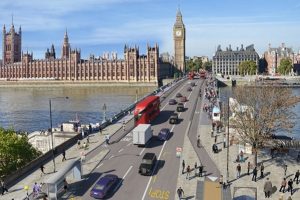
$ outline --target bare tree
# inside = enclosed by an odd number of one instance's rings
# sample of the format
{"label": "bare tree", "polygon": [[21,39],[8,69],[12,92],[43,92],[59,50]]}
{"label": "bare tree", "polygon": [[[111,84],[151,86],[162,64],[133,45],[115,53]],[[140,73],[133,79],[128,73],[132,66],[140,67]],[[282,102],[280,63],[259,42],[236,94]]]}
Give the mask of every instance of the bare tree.
{"label": "bare tree", "polygon": [[239,137],[243,142],[248,143],[253,147],[255,154],[255,164],[257,164],[257,150],[269,146],[277,145],[272,138],[273,134],[282,131],[291,132],[291,131],[295,124],[295,114],[291,108],[295,106],[300,101],[299,97],[293,95],[291,88],[275,87],[237,87],[234,91],[234,97],[237,101],[235,103],[231,103],[230,108],[234,115],[230,120],[230,124],[236,131]]}

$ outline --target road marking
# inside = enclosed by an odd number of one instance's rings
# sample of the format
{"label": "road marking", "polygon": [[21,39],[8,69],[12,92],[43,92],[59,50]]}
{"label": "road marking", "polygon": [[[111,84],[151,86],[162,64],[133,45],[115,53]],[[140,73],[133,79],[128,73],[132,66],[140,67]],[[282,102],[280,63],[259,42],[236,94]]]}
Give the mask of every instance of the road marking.
{"label": "road marking", "polygon": [[115,186],[114,192],[119,188],[121,184],[124,180],[128,173],[129,173],[133,166],[130,166],[126,173],[125,174],[122,178],[122,179],[116,187]]}
{"label": "road marking", "polygon": [[141,156],[145,149],[144,147],[141,152],[140,151],[139,156]]}
{"label": "road marking", "polygon": [[167,190],[163,190],[157,189],[153,191],[152,190],[152,186],[149,191],[149,194],[148,194],[151,198],[163,200],[168,200],[170,195],[170,192]]}
{"label": "road marking", "polygon": [[120,152],[124,150],[123,148],[118,151],[119,152]]}
{"label": "road marking", "polygon": [[[158,164],[158,163],[157,161],[153,171],[152,172],[151,176],[149,180],[144,193],[142,199],[143,200],[145,199],[146,195],[152,179],[154,177],[152,176],[154,172],[157,168]],[[166,145],[167,141],[165,141],[159,155],[157,160],[160,160],[160,158],[164,149],[165,145]],[[174,127],[173,125],[173,127],[172,130]]]}
{"label": "road marking", "polygon": [[113,158],[114,156],[113,154],[109,159]]}
{"label": "road marking", "polygon": [[103,164],[102,162],[101,164],[96,167],[97,168],[101,167]]}
{"label": "road marking", "polygon": [[155,175],[153,179],[153,183],[155,183],[157,176]]}
{"label": "road marking", "polygon": [[125,146],[129,146],[133,143],[129,143]]}

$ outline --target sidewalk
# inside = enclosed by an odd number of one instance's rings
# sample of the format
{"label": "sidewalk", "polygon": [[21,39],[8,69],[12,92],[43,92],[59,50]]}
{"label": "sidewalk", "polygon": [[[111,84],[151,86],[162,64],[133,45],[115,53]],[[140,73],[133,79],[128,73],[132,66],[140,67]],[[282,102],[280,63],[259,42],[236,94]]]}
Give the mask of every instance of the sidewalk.
{"label": "sidewalk", "polygon": [[[1,197],[0,195],[0,200],[10,200],[14,198],[16,200],[23,200],[26,196],[26,192],[24,189],[25,185],[29,187],[28,191],[29,195],[32,191],[33,186],[35,182],[39,183],[43,183],[47,179],[53,174],[53,169],[54,167],[52,159],[51,161],[44,165],[45,169],[44,168],[45,175],[41,175],[40,169],[36,170],[36,171],[29,175],[12,187],[8,189],[10,191]],[[122,128],[123,121],[127,122],[133,118],[133,115],[128,115],[121,119],[116,123],[109,126],[102,130],[102,135],[98,132],[91,134],[89,138],[90,141],[88,146],[84,153],[87,157],[91,151],[97,148],[104,143],[105,139],[105,135],[109,135],[111,136],[115,133]],[[98,155],[86,160],[83,165],[82,172],[83,177],[87,176],[110,151],[107,149],[103,149]],[[78,159],[83,149],[78,149],[77,144],[76,144],[70,148],[66,151],[66,156],[67,160],[74,159]],[[64,163],[62,160],[62,155],[55,157],[56,171],[59,171],[63,167]],[[86,142],[86,138],[81,141],[81,143]]]}

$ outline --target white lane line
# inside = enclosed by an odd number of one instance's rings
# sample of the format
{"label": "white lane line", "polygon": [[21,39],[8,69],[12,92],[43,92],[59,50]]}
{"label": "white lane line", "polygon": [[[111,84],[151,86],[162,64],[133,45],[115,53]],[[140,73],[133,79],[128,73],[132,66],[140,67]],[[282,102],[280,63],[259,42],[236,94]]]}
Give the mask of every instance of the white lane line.
{"label": "white lane line", "polygon": [[145,149],[144,147],[141,152],[140,151],[139,156],[141,156]]}
{"label": "white lane line", "polygon": [[113,154],[109,159],[113,158],[114,156]]}
{"label": "white lane line", "polygon": [[133,143],[129,143],[125,146],[129,146]]}
{"label": "white lane line", "polygon": [[97,169],[103,165],[103,163],[100,164],[100,165],[96,167]]}
{"label": "white lane line", "polygon": [[[162,107],[161,111],[165,109],[165,108],[168,104],[167,102],[164,107],[163,105],[163,109]],[[180,90],[177,91],[181,91],[185,86],[185,85],[184,83]],[[174,96],[171,98],[175,98],[175,96]]]}
{"label": "white lane line", "polygon": [[[152,172],[151,176],[146,187],[145,191],[143,195],[142,200],[144,200],[146,196],[146,194],[150,185],[151,181],[153,177],[153,174],[156,169],[158,165],[158,163],[157,161],[153,171]],[[161,155],[167,142],[168,141],[165,141],[159,155],[157,160],[160,160]]]}
{"label": "white lane line", "polygon": [[118,151],[119,153],[124,150],[123,148]]}
{"label": "white lane line", "polygon": [[128,173],[129,173],[133,166],[130,166],[126,173],[125,174],[122,178],[122,179],[115,188],[114,191],[114,192],[119,188],[121,184],[124,180]]}

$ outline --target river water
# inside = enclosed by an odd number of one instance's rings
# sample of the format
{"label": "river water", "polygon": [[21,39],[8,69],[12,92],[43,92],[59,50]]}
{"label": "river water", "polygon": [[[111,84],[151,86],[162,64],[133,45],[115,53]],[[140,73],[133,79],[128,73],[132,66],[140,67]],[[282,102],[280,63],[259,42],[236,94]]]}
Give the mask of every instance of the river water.
{"label": "river water", "polygon": [[[291,133],[287,133],[281,132],[277,134],[281,134],[285,135],[299,139],[300,139],[300,103],[299,103],[293,108],[293,111],[296,115],[295,125]],[[231,96],[232,96],[232,87],[224,87],[220,89],[220,91],[221,101],[222,99],[226,99]],[[300,88],[293,88],[293,94],[297,96],[300,96]]]}
{"label": "river water", "polygon": [[[85,87],[66,87],[62,88],[0,88],[0,127],[8,128],[12,127],[14,130],[18,130],[30,132],[37,130],[47,130],[50,126],[50,117],[49,98],[56,98],[51,100],[52,110],[52,117],[53,127],[57,127],[63,122],[78,118],[83,124],[90,123],[97,123],[103,121],[103,105],[105,104],[107,109],[106,114],[107,117],[111,117],[132,104],[136,100],[136,96],[141,97],[148,93],[152,92],[155,88],[153,87],[93,87],[89,88]],[[67,97],[70,99],[58,98],[54,97]]]}

